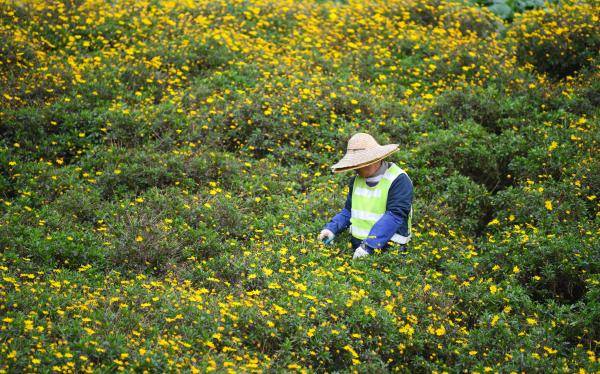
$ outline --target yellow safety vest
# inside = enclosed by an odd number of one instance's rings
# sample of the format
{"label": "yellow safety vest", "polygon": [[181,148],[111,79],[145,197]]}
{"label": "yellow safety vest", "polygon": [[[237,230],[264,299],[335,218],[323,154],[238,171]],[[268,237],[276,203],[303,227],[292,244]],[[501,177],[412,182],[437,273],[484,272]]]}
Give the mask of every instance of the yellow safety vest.
{"label": "yellow safety vest", "polygon": [[[391,163],[391,166],[387,169],[382,178],[375,186],[369,188],[364,177],[356,175],[353,186],[352,196],[351,219],[350,233],[355,237],[362,240],[367,238],[373,225],[383,216],[386,211],[388,192],[393,181],[401,174],[407,173],[394,163]],[[405,244],[410,240],[411,236],[412,215],[413,211],[412,205],[408,219],[408,236],[403,236],[397,233],[392,236],[391,240],[401,244]]]}

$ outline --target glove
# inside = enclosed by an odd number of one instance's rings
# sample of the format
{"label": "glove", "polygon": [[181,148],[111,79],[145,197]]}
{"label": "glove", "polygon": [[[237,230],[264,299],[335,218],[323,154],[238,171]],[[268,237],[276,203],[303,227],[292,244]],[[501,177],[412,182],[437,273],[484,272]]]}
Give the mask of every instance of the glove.
{"label": "glove", "polygon": [[372,249],[363,243],[358,247],[357,247],[352,258],[355,259],[366,256],[372,254]]}
{"label": "glove", "polygon": [[328,244],[334,239],[335,235],[333,232],[328,229],[323,229],[320,233],[318,237],[318,240],[322,241],[326,244]]}

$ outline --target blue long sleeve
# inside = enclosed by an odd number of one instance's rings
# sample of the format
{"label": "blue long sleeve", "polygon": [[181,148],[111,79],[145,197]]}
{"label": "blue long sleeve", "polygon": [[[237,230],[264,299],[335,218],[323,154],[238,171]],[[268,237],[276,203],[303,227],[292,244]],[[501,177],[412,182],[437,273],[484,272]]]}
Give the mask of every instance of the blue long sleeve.
{"label": "blue long sleeve", "polygon": [[364,240],[364,243],[371,248],[382,248],[391,238],[397,232],[404,236],[408,236],[408,219],[411,208],[413,196],[413,187],[412,182],[406,174],[402,174],[395,179],[391,185],[388,194],[388,198],[385,213],[374,225],[371,229],[368,238]]}
{"label": "blue long sleeve", "polygon": [[330,230],[336,235],[342,231],[349,227],[350,223],[351,213],[351,200],[353,185],[355,177],[352,177],[349,183],[349,190],[347,195],[345,204],[344,208],[331,219],[331,221],[326,224],[325,228]]}

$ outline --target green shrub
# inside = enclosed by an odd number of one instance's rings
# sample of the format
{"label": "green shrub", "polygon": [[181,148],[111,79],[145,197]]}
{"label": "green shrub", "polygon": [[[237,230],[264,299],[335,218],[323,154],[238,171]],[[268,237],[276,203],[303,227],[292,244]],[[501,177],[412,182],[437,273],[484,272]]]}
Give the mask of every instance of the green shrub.
{"label": "green shrub", "polygon": [[[572,304],[582,299],[587,292],[586,279],[592,274],[597,273],[599,261],[598,254],[594,247],[593,239],[589,235],[582,237],[577,233],[567,231],[549,234],[544,230],[532,229],[528,226],[515,225],[512,230],[506,229],[500,237],[511,238],[506,240],[490,242],[482,244],[484,255],[480,258],[483,268],[500,276],[504,273],[513,274],[534,300],[542,303],[548,300]],[[507,270],[499,273],[492,270],[496,266]]]}
{"label": "green shrub", "polygon": [[496,136],[489,133],[480,125],[470,120],[460,123],[452,123],[448,129],[435,130],[429,133],[423,139],[423,143],[419,145],[417,159],[429,167],[444,167],[450,175],[455,170],[477,182],[486,186],[490,191],[496,186],[501,177],[497,159],[493,151],[496,141]]}
{"label": "green shrub", "polygon": [[597,61],[597,52],[600,48],[600,25],[594,18],[594,9],[591,4],[578,3],[572,4],[550,5],[545,9],[534,10],[517,15],[507,34],[508,41],[514,46],[518,60],[522,63],[529,63],[541,72],[546,73],[553,78],[562,78],[573,75],[582,68],[594,65]]}
{"label": "green shrub", "polygon": [[571,192],[573,187],[569,184],[561,182],[548,182],[542,185],[534,185],[524,188],[516,188],[511,186],[497,193],[492,198],[496,218],[506,223],[506,219],[515,224],[525,224],[548,225],[559,224],[567,227],[571,224],[583,220],[593,219],[593,215],[589,215],[588,205],[589,199]]}
{"label": "green shrub", "polygon": [[[600,107],[600,95],[597,94],[600,92],[600,79],[591,79],[589,80],[586,78],[587,74],[582,74],[581,81],[576,83],[577,85],[572,96],[565,98],[565,96],[560,94],[557,89],[549,98],[551,101],[551,108],[563,108],[569,112],[579,116],[583,116],[589,113],[592,113]],[[591,67],[588,69],[592,70],[595,68]]]}
{"label": "green shrub", "polygon": [[[34,66],[38,63],[35,52],[35,50],[31,44],[23,40],[15,40],[14,33],[23,31],[18,28],[13,29],[4,27],[0,22],[0,71],[11,71],[18,72]],[[12,20],[7,21],[11,22]]]}
{"label": "green shrub", "polygon": [[449,90],[442,93],[437,99],[434,104],[424,115],[425,120],[429,120],[441,126],[446,127],[453,123],[461,122],[470,119],[481,125],[487,130],[496,134],[516,126],[521,127],[524,117],[531,114],[533,104],[526,95],[518,97],[506,97],[497,84],[493,83],[485,87],[470,87],[458,90]]}
{"label": "green shrub", "polygon": [[185,172],[184,160],[181,155],[165,154],[150,146],[144,150],[140,149],[133,151],[114,148],[106,154],[106,158],[102,160],[103,165],[97,165],[104,170],[98,178],[98,184],[105,199],[112,196],[137,195],[153,187],[160,188],[172,186],[184,181],[186,177]]}
{"label": "green shrub", "polygon": [[34,263],[41,266],[76,269],[84,265],[90,264],[103,268],[105,264],[105,250],[96,236],[92,232],[82,230],[76,227],[63,229],[49,230],[43,227],[33,227],[14,222],[0,226],[0,247],[9,252],[13,252],[24,258],[30,259]]}
{"label": "green shrub", "polygon": [[51,206],[54,209],[62,215],[67,222],[76,222],[92,224],[96,222],[98,216],[98,212],[102,203],[100,193],[96,188],[86,188],[82,186],[78,186],[68,190],[56,198]]}
{"label": "green shrub", "polygon": [[463,34],[474,33],[481,38],[485,38],[505,29],[501,19],[497,17],[494,13],[484,8],[478,8],[461,6],[452,4],[446,7],[443,12],[439,17],[440,25],[447,29],[458,27]]}
{"label": "green shrub", "polygon": [[219,184],[233,190],[240,188],[239,182],[242,177],[242,170],[244,167],[244,163],[232,154],[226,152],[198,150],[192,157],[185,162],[185,168],[186,174],[198,184],[206,184],[212,181],[219,181]]}
{"label": "green shrub", "polygon": [[576,314],[573,318],[577,319],[570,324],[576,326],[575,331],[567,331],[574,341],[578,341],[580,339],[585,339],[591,345],[593,341],[597,341],[600,337],[600,280],[598,274],[593,274],[585,279],[585,287],[587,291],[584,298],[582,299]]}
{"label": "green shrub", "polygon": [[449,217],[449,224],[453,227],[460,227],[465,233],[476,233],[481,230],[485,223],[490,210],[489,193],[484,187],[474,182],[469,178],[459,174],[453,174],[444,181],[446,188],[441,194],[439,198],[442,202],[442,212]]}
{"label": "green shrub", "polygon": [[[177,131],[184,127],[186,121],[183,113],[178,113],[175,105],[168,103],[153,106],[149,109],[137,108],[127,112],[121,111],[105,111],[106,134],[103,139],[108,144],[126,148],[138,147],[151,142],[160,147],[175,141],[177,137]],[[138,105],[136,102],[131,105]],[[133,93],[130,94],[135,97]]]}
{"label": "green shrub", "polygon": [[177,263],[194,253],[194,246],[199,242],[201,233],[197,228],[201,222],[191,222],[198,208],[190,206],[188,200],[176,189],[167,189],[163,190],[153,187],[139,197],[132,201],[105,207],[102,213],[107,231],[106,238],[109,243],[108,250],[108,259],[112,265],[129,269],[142,270],[148,270],[152,272],[164,273],[169,266]]}
{"label": "green shrub", "polygon": [[18,191],[23,191],[28,194],[27,200],[31,207],[38,207],[54,200],[64,192],[81,183],[81,176],[79,171],[76,166],[71,165],[60,167],[52,166],[45,162],[29,162],[17,164],[18,170],[17,174],[13,180],[13,188]]}
{"label": "green shrub", "polygon": [[441,1],[437,0],[429,2],[415,2],[409,3],[408,11],[410,16],[410,20],[411,20],[418,24],[427,26],[428,25],[432,25],[437,23],[439,18],[438,8],[440,7]]}
{"label": "green shrub", "polygon": [[23,154],[29,160],[37,160],[41,158],[53,160],[61,159],[63,163],[68,164],[80,157],[81,153],[90,148],[92,144],[96,144],[102,141],[101,129],[104,125],[103,121],[105,108],[89,108],[61,100],[45,107],[26,106],[6,112],[5,120],[0,125],[0,134],[4,135],[10,144],[18,143]]}
{"label": "green shrub", "polygon": [[[434,69],[428,68],[427,74],[423,74],[422,79],[433,84],[440,81],[447,82],[441,86],[451,88],[457,87],[452,82],[460,81],[471,82],[473,86],[485,86],[487,82],[494,82],[506,80],[507,71],[504,68],[506,61],[512,57],[506,49],[497,44],[487,44],[476,38],[470,38],[456,45],[449,46],[442,43],[430,45],[428,54],[435,54],[436,58],[433,61]],[[511,71],[511,75],[517,72]],[[494,57],[490,58],[491,53]]]}

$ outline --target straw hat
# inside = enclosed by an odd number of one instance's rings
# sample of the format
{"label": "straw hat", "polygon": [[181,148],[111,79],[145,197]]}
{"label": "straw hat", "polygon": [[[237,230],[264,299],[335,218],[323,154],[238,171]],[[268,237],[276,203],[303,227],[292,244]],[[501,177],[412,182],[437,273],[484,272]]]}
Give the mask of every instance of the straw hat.
{"label": "straw hat", "polygon": [[333,172],[336,173],[359,168],[370,165],[383,159],[398,150],[399,144],[394,144],[380,145],[371,135],[364,133],[357,133],[348,140],[347,151],[343,158],[338,162],[331,166]]}

